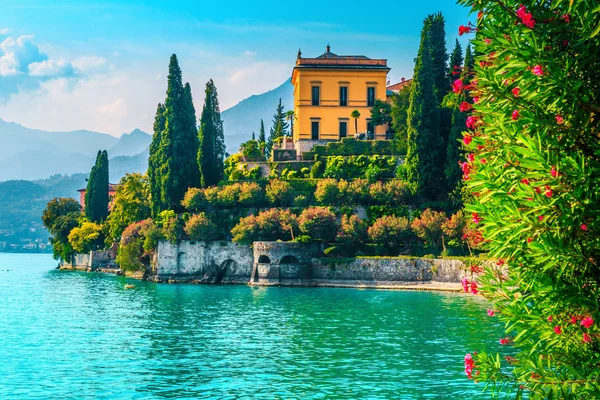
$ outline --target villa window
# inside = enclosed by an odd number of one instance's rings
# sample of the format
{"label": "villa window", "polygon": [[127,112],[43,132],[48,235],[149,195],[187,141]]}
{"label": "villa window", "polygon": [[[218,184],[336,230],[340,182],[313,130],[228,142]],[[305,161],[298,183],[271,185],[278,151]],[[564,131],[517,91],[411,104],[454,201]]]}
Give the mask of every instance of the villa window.
{"label": "villa window", "polygon": [[367,106],[369,107],[373,107],[375,102],[375,87],[368,87],[367,90]]}
{"label": "villa window", "polygon": [[348,98],[348,87],[343,86],[341,87],[340,88],[340,106],[347,106]]}
{"label": "villa window", "polygon": [[319,121],[311,121],[311,139],[314,140],[318,140],[319,138]]}
{"label": "villa window", "polygon": [[312,106],[319,106],[320,104],[320,87],[318,86],[313,86],[312,89]]}
{"label": "villa window", "polygon": [[374,138],[375,131],[375,127],[374,123],[370,120],[367,120],[367,139],[369,140],[373,140]]}
{"label": "villa window", "polygon": [[347,137],[347,127],[348,123],[345,121],[340,121],[339,124],[339,135],[340,139]]}

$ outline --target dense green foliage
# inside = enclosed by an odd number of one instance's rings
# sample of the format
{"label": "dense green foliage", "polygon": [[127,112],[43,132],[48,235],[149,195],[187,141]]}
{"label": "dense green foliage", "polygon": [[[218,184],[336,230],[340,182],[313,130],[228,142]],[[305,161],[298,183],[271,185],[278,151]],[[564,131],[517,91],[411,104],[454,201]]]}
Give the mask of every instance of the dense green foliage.
{"label": "dense green foliage", "polygon": [[386,141],[380,140],[374,141],[358,140],[354,138],[343,138],[342,140],[329,143],[326,145],[320,145],[314,146],[312,153],[321,156],[331,156],[378,155],[385,155],[402,154],[402,148],[394,141]]}
{"label": "dense green foliage", "polygon": [[189,220],[185,223],[185,231],[191,240],[196,241],[209,241],[213,240],[217,238],[219,233],[217,227],[204,212],[191,216]]}
{"label": "dense green foliage", "polygon": [[442,91],[439,86],[442,82],[447,83],[446,72],[441,70],[440,65],[445,53],[445,49],[439,41],[442,36],[444,22],[441,16],[430,15],[425,19],[411,87],[407,121],[408,129],[408,144],[406,160],[406,176],[416,194],[429,198],[438,198],[443,192],[442,171],[444,157],[443,150],[445,149],[443,136],[440,131],[440,108]]}
{"label": "dense green foliage", "polygon": [[95,164],[92,168],[88,181],[85,196],[85,207],[84,211],[87,218],[93,222],[101,223],[108,217],[109,193],[109,166],[108,155],[106,151],[98,151]]}
{"label": "dense green foliage", "polygon": [[298,219],[299,227],[302,233],[311,237],[311,239],[329,242],[337,235],[338,227],[336,216],[329,208],[323,207],[311,207],[303,210]]}
{"label": "dense green foliage", "polygon": [[394,137],[399,143],[403,144],[402,149],[405,154],[408,137],[407,134],[408,127],[407,123],[408,115],[408,110],[410,102],[411,84],[407,83],[402,87],[398,93],[393,96],[391,111],[392,123],[392,130],[394,133]]}
{"label": "dense green foliage", "polygon": [[112,209],[107,222],[109,229],[109,233],[112,238],[118,240],[126,227],[135,222],[150,218],[150,187],[147,175],[135,174],[128,174],[124,177],[120,181],[116,191]]}
{"label": "dense green foliage", "polygon": [[74,251],[78,253],[87,253],[93,250],[104,247],[104,238],[102,225],[87,221],[72,229],[68,236],[69,243]]}
{"label": "dense green foliage", "polygon": [[160,230],[150,218],[130,225],[123,231],[120,242],[117,258],[116,260],[122,270],[129,271],[144,271],[149,266],[152,255],[156,248],[158,241],[163,238]]}
{"label": "dense green foliage", "polygon": [[53,254],[56,259],[59,258],[66,261],[70,261],[74,253],[73,249],[68,239],[68,236],[72,229],[77,227],[79,219],[81,216],[81,208],[78,202],[69,198],[57,198],[50,201],[43,212],[42,219],[45,228],[49,231],[52,236],[50,240],[53,246]]}
{"label": "dense green foliage", "polygon": [[371,116],[371,121],[375,126],[383,125],[387,125],[391,124],[392,120],[391,113],[391,105],[386,101],[376,99],[374,105],[370,110]]}
{"label": "dense green foliage", "polygon": [[149,180],[153,215],[158,215],[161,211],[169,209],[176,210],[181,210],[181,201],[186,191],[191,187],[198,187],[200,183],[200,169],[191,167],[197,165],[197,157],[199,146],[196,124],[196,120],[191,91],[189,84],[183,84],[181,71],[176,55],[172,55],[170,60],[167,93],[163,108],[160,104],[155,118],[153,142],[150,147],[149,162]]}
{"label": "dense green foliage", "polygon": [[507,347],[499,354],[476,353],[465,356],[465,370],[469,378],[487,383],[490,389],[506,389],[517,392],[517,398],[562,399],[591,399],[600,397],[600,306],[599,301],[600,219],[600,143],[597,138],[600,127],[600,9],[594,0],[544,2],[529,0],[515,1],[461,0],[478,13],[477,26],[461,28],[475,32],[475,78],[467,89],[475,100],[465,136],[473,137],[463,169],[473,198],[466,210],[486,241],[482,244],[497,261],[479,282],[464,282],[475,294],[479,288],[492,303],[490,312],[506,326],[506,336],[500,340]]}
{"label": "dense green foliage", "polygon": [[198,154],[198,161],[201,171],[202,187],[212,186],[218,184],[224,177],[225,144],[223,126],[216,87],[211,79],[206,85],[205,95],[206,95],[201,117],[199,134],[200,140],[200,148]]}

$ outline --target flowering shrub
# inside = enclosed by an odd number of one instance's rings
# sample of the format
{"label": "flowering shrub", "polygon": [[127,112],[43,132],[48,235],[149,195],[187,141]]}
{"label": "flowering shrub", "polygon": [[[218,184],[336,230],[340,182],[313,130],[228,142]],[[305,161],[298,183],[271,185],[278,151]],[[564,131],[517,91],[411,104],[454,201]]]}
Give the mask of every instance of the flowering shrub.
{"label": "flowering shrub", "polygon": [[129,225],[122,233],[116,260],[122,270],[129,271],[143,271],[149,265],[150,259],[155,247],[154,241],[158,239],[157,234],[160,231],[151,219],[147,219]]}
{"label": "flowering shrub", "polygon": [[281,240],[288,241],[298,233],[298,222],[295,215],[291,214],[288,210],[270,209],[259,213],[257,217],[253,215],[240,219],[239,223],[231,230],[234,242],[249,244],[255,241],[272,241]]}
{"label": "flowering shrub", "polygon": [[291,202],[293,198],[294,190],[292,186],[288,182],[280,180],[272,180],[266,188],[266,195],[271,204],[276,205],[285,206]]}
{"label": "flowering shrub", "polygon": [[431,209],[427,209],[422,212],[419,218],[416,218],[412,221],[411,226],[416,235],[428,244],[438,248],[443,245],[443,233],[442,226],[447,223],[447,218],[445,214],[441,212],[432,211]]}
{"label": "flowering shrub", "polygon": [[208,241],[215,240],[218,236],[218,231],[217,227],[207,216],[203,211],[202,213],[194,215],[186,222],[185,227],[185,231],[191,240],[198,241]]}
{"label": "flowering shrub", "polygon": [[[600,398],[600,370],[599,366],[600,329],[595,322],[600,316],[598,301],[598,263],[600,259],[600,208],[600,145],[597,134],[600,129],[600,40],[599,29],[600,9],[597,1],[532,1],[460,0],[478,13],[475,44],[477,53],[475,77],[468,89],[473,100],[473,114],[468,120],[467,160],[462,164],[466,182],[474,197],[466,209],[482,236],[482,246],[499,262],[480,279],[479,290],[492,301],[494,313],[507,327],[506,345],[511,353],[504,357],[480,352],[465,359],[466,376],[488,382],[491,388],[507,387],[516,391],[519,398]],[[507,267],[508,275],[501,273]]]}
{"label": "flowering shrub", "polygon": [[369,200],[370,196],[369,189],[369,184],[368,180],[364,179],[358,179],[349,183],[347,189],[340,194],[346,199],[349,204],[367,204]]}
{"label": "flowering shrub", "polygon": [[355,248],[363,243],[367,237],[367,230],[368,228],[367,223],[355,215],[342,215],[341,224],[337,237],[337,242],[344,244],[348,247],[353,247]]}
{"label": "flowering shrub", "polygon": [[240,185],[238,196],[238,200],[241,205],[251,207],[256,207],[261,205],[264,201],[264,192],[260,185],[256,183],[252,182],[244,183]]}
{"label": "flowering shrub", "polygon": [[329,208],[323,207],[312,207],[304,210],[299,217],[299,228],[302,233],[309,236],[314,240],[333,241],[338,231],[336,216]]}
{"label": "flowering shrub", "polygon": [[186,193],[182,201],[182,205],[188,210],[194,212],[204,211],[209,204],[206,198],[204,189],[194,188],[190,188]]}
{"label": "flowering shrub", "polygon": [[315,198],[320,204],[327,205],[336,205],[340,196],[340,192],[338,188],[338,182],[333,179],[323,179],[318,182],[317,187],[315,193]]}
{"label": "flowering shrub", "polygon": [[403,217],[385,216],[376,220],[368,229],[368,236],[373,243],[380,244],[389,249],[395,248],[401,245],[407,246],[413,238],[413,235],[408,218]]}
{"label": "flowering shrub", "polygon": [[457,243],[461,243],[465,241],[466,237],[465,237],[467,225],[466,219],[462,210],[459,211],[450,218],[443,222],[441,228],[442,228],[442,232],[446,240],[451,241]]}

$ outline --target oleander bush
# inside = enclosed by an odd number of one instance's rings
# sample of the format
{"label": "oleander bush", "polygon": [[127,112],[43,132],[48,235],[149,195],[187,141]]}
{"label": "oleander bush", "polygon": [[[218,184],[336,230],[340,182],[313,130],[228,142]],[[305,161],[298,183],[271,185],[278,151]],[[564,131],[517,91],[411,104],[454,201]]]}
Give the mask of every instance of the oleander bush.
{"label": "oleander bush", "polygon": [[142,221],[130,224],[122,233],[116,260],[122,270],[129,271],[144,271],[149,264],[157,243],[162,237],[160,230],[150,218]]}
{"label": "oleander bush", "polygon": [[206,213],[203,212],[198,214],[191,216],[189,220],[185,223],[184,229],[190,239],[194,241],[209,241],[214,240],[218,238],[218,228],[212,221]]}
{"label": "oleander bush", "polygon": [[422,212],[419,218],[415,218],[411,223],[411,228],[416,235],[427,244],[439,249],[443,243],[443,231],[442,227],[446,224],[448,220],[445,214],[441,212],[434,211],[430,209],[427,209]]}
{"label": "oleander bush", "polygon": [[349,248],[357,250],[367,239],[368,227],[367,223],[355,215],[343,215],[342,217],[339,231],[337,235],[337,241]]}
{"label": "oleander bush", "polygon": [[336,215],[328,207],[312,207],[303,210],[298,219],[300,231],[305,235],[309,235],[312,239],[327,242],[333,241],[337,233],[338,227]]}
{"label": "oleander bush", "polygon": [[252,215],[247,217],[241,218],[239,222],[231,231],[233,241],[239,243],[250,244],[255,241],[276,241],[278,240],[289,241],[299,233],[297,217],[288,210],[274,209],[263,211],[256,216]]}
{"label": "oleander bush", "polygon": [[291,203],[294,197],[294,190],[292,186],[289,182],[280,180],[273,180],[266,186],[266,196],[270,203],[274,205],[281,206],[286,206]]}
{"label": "oleander bush", "polygon": [[340,196],[340,191],[338,187],[338,182],[333,179],[323,179],[318,182],[316,190],[314,195],[316,200],[319,204],[328,205],[333,205],[338,203]]}
{"label": "oleander bush", "polygon": [[476,293],[480,290],[491,302],[489,313],[506,325],[506,335],[499,339],[506,349],[496,355],[481,351],[465,356],[465,372],[469,378],[486,383],[489,389],[515,391],[517,398],[578,399],[600,398],[600,305],[599,300],[600,250],[600,117],[600,8],[596,0],[513,1],[479,0],[459,0],[478,14],[476,25],[460,27],[463,32],[477,31],[474,42],[477,54],[473,81],[465,86],[460,80],[454,83],[455,92],[468,91],[472,101],[463,138],[468,156],[461,166],[473,198],[466,207],[470,219],[482,236],[480,243],[497,261],[478,282],[465,281],[465,288]]}
{"label": "oleander bush", "polygon": [[403,245],[407,247],[414,237],[409,220],[405,217],[383,216],[375,221],[368,229],[368,235],[371,242],[375,244],[381,245],[387,249],[393,249]]}

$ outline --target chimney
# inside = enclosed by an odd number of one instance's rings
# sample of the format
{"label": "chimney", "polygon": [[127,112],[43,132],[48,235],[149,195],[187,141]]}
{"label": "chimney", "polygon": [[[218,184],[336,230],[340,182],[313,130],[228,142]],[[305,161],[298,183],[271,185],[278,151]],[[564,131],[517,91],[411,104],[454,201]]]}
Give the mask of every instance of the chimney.
{"label": "chimney", "polygon": [[329,53],[330,52],[330,48],[331,48],[329,43],[328,43],[326,48],[326,52]]}

